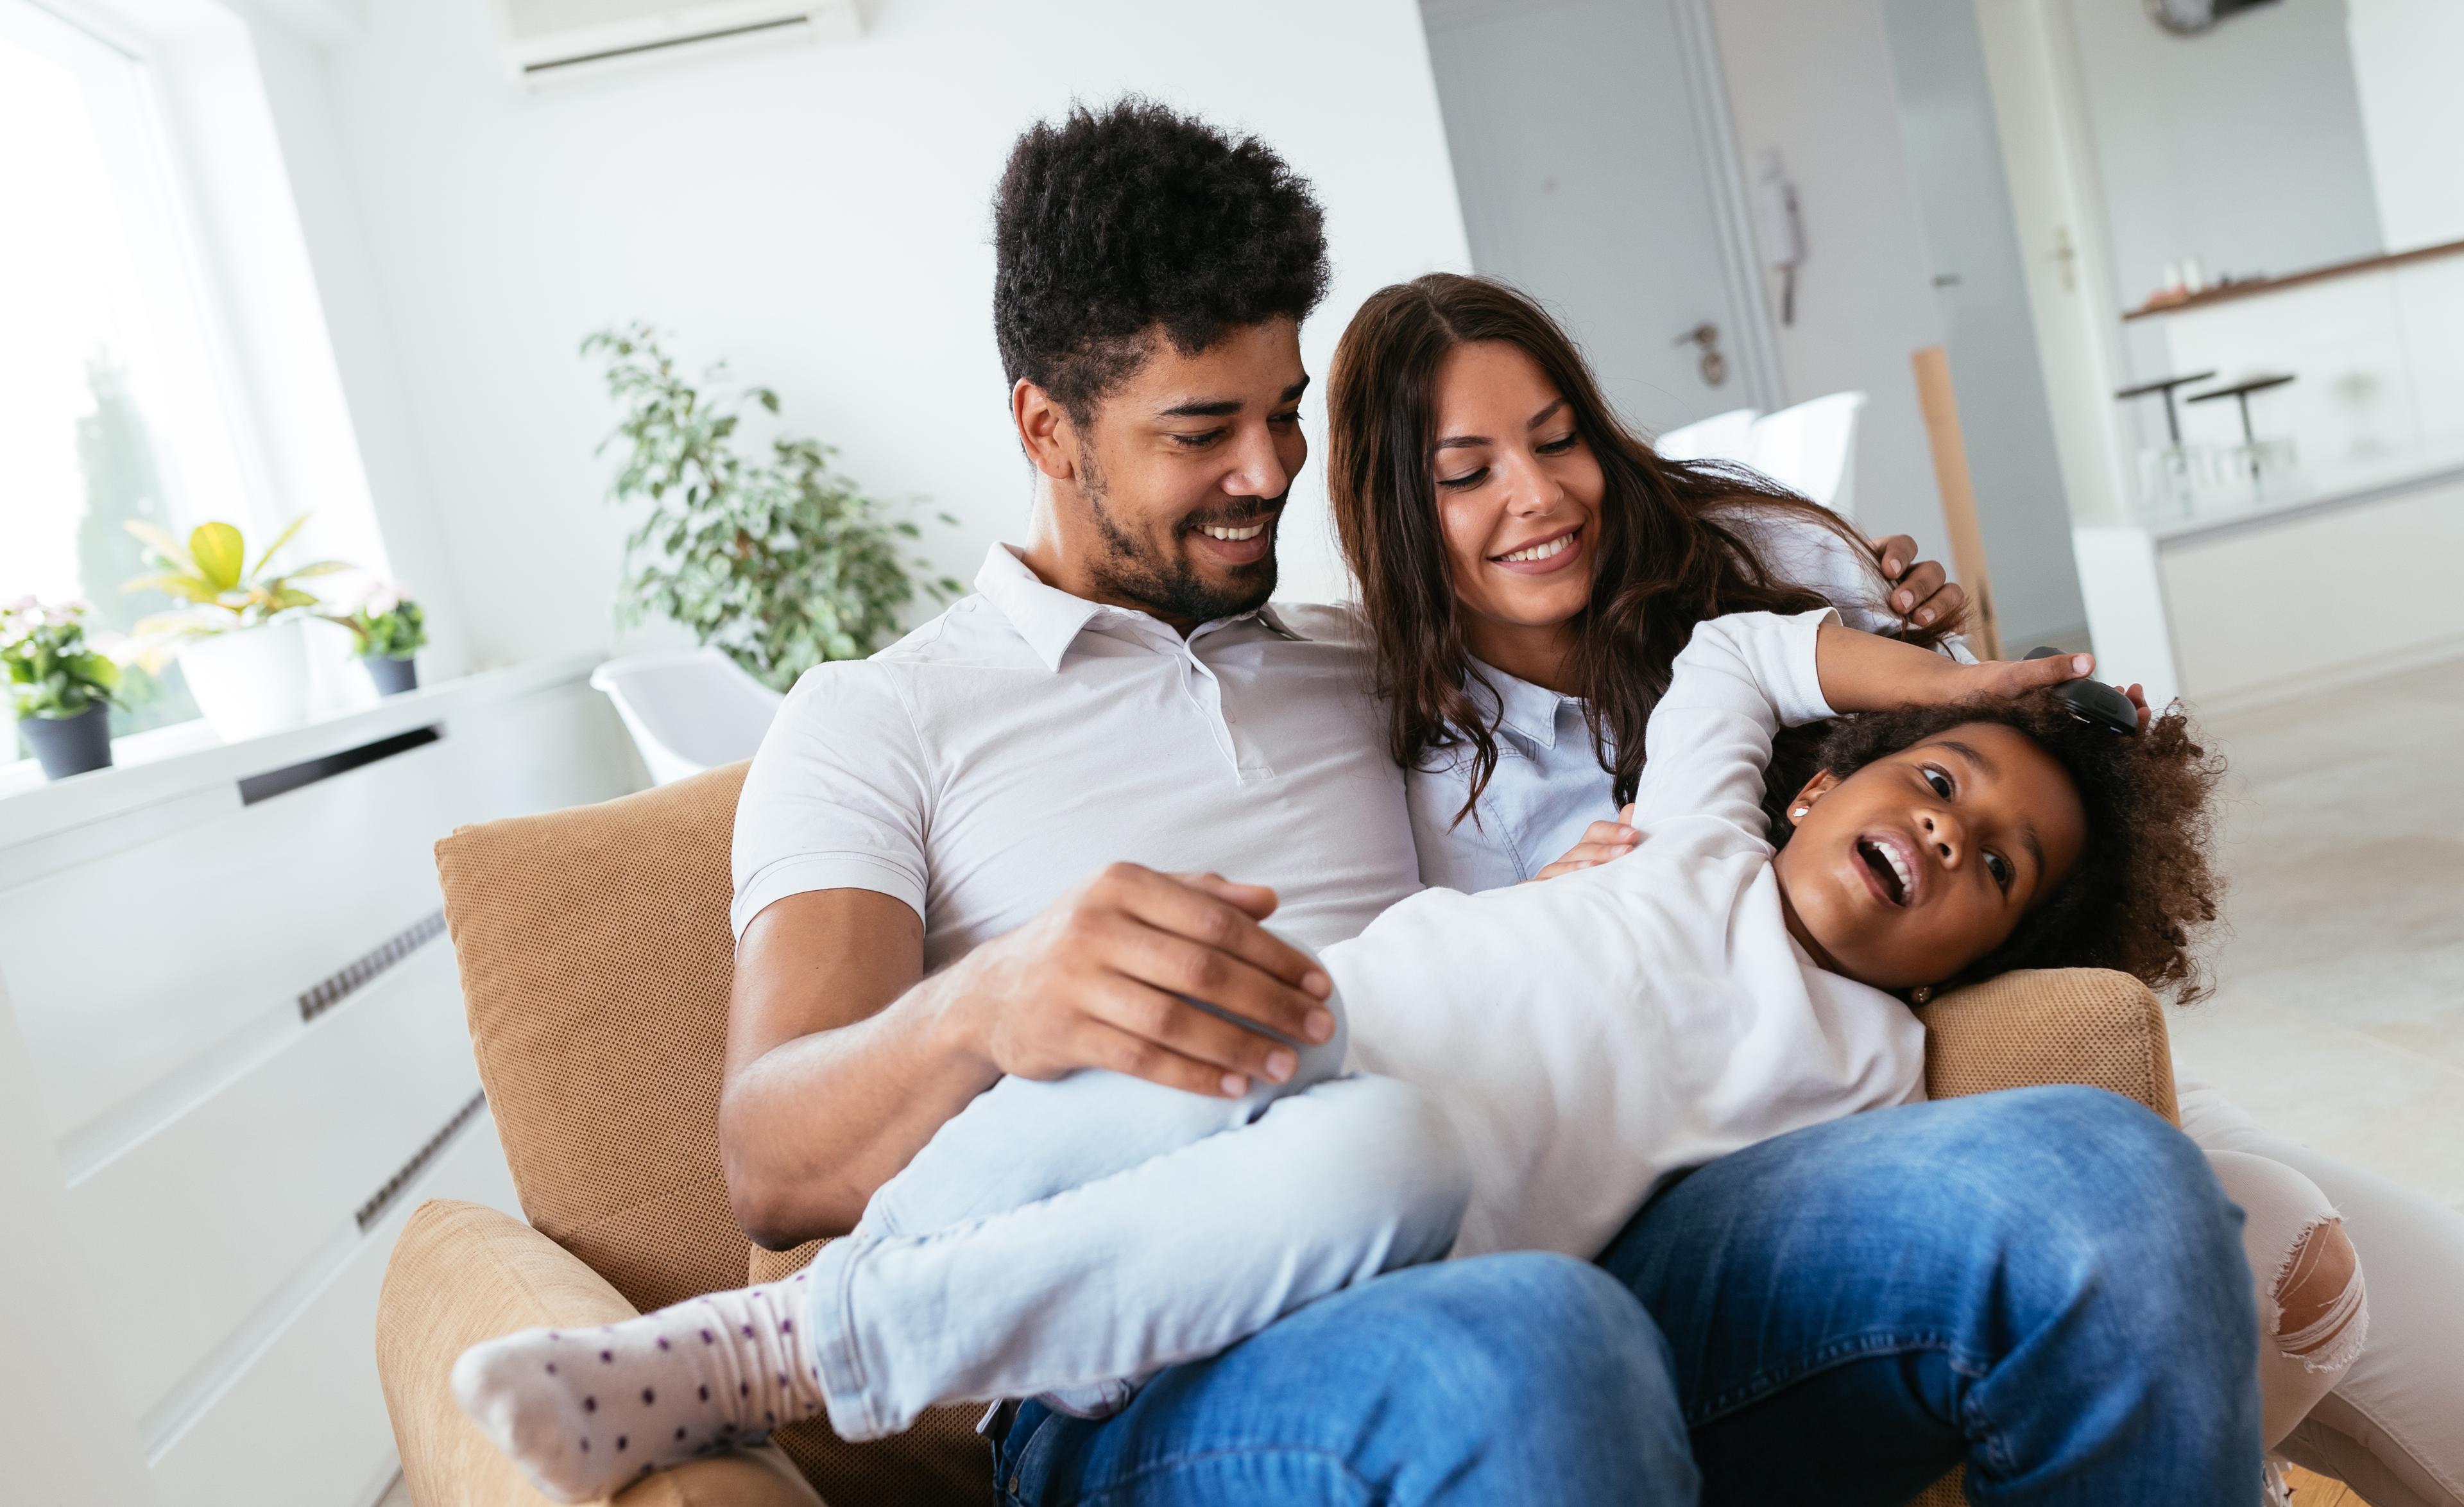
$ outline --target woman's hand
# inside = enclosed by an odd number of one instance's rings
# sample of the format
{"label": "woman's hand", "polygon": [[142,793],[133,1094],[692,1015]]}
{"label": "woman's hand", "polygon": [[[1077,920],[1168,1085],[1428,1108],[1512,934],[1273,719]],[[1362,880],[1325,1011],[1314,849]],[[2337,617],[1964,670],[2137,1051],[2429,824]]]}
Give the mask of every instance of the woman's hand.
{"label": "woman's hand", "polygon": [[1617,820],[1592,822],[1576,845],[1556,860],[1539,870],[1529,882],[1537,882],[1604,863],[1631,852],[1641,841],[1641,833],[1630,825],[1635,808],[1630,804],[1621,809]]}
{"label": "woman's hand", "polygon": [[1883,578],[1891,587],[1888,600],[1891,610],[1918,628],[1927,628],[1938,622],[1958,627],[1968,607],[1965,591],[1958,584],[1949,582],[1942,565],[1918,558],[1918,546],[1910,536],[1897,535],[1870,541]]}

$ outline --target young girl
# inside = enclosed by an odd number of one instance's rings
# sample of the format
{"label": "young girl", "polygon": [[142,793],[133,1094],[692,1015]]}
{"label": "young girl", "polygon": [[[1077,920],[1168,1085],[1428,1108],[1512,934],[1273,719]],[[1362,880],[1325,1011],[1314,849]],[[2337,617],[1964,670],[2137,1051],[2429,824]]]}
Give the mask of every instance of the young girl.
{"label": "young girl", "polygon": [[[1458,1252],[1528,1248],[1594,1254],[1652,1190],[1679,1171],[1799,1126],[1923,1097],[1923,1031],[1905,1003],[1947,984],[2019,965],[2119,965],[2156,985],[2185,977],[2189,933],[2213,914],[2206,801],[2218,771],[2173,716],[2133,738],[2078,721],[2048,687],[2088,671],[2087,657],[1972,666],[1840,627],[1827,611],[1721,617],[1697,629],[1652,720],[1634,822],[1649,837],[1633,855],[1537,886],[1415,895],[1322,957],[1349,1016],[1350,1076],[1341,1034],[1272,1094],[1232,1105],[1099,1072],[1047,1083],[1007,1078],[955,1119],[804,1273],[587,1333],[528,1331],[473,1347],[453,1372],[460,1403],[552,1497],[590,1500],[636,1476],[824,1411],[844,1438],[879,1437],[939,1403],[1041,1394],[1088,1412],[1120,1406],[1141,1375],[1232,1344],[1305,1302],[1390,1268]],[[1765,770],[1777,730],[1844,712],[1884,712],[1835,734],[1787,806],[1781,847],[1767,837]]]}

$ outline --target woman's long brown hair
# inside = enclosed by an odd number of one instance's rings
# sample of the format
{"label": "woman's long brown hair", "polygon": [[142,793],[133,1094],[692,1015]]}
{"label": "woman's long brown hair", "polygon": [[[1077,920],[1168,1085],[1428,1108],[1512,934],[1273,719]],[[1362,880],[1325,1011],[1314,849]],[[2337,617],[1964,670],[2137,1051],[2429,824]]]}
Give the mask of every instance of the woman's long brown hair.
{"label": "woman's long brown hair", "polygon": [[[1329,491],[1342,548],[1362,591],[1394,758],[1414,769],[1432,749],[1468,745],[1472,762],[1469,797],[1456,820],[1469,813],[1497,767],[1495,729],[1466,686],[1472,670],[1440,521],[1434,462],[1438,377],[1446,356],[1461,344],[1502,341],[1529,354],[1567,403],[1605,476],[1590,602],[1573,621],[1573,672],[1593,739],[1620,805],[1632,799],[1643,765],[1645,721],[1667,687],[1672,662],[1701,620],[1739,610],[1805,611],[1827,604],[1822,594],[1783,581],[1760,562],[1747,539],[1715,516],[1758,513],[1809,520],[1842,536],[1866,559],[1870,546],[1837,516],[1741,466],[1664,460],[1614,413],[1571,338],[1534,300],[1497,279],[1434,273],[1374,294],[1351,321],[1334,354],[1330,389]],[[1947,622],[1906,636],[1929,644],[1955,630]]]}

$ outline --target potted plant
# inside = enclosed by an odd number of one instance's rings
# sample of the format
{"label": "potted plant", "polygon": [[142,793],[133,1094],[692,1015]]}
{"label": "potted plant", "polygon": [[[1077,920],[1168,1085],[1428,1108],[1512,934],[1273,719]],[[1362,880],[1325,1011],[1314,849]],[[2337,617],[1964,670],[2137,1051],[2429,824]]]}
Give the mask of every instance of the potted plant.
{"label": "potted plant", "polygon": [[292,521],[251,565],[241,530],[226,522],[202,523],[184,543],[158,527],[137,521],[126,525],[143,543],[157,573],[127,582],[124,590],[158,590],[190,605],[149,617],[136,625],[149,670],[175,654],[198,706],[218,736],[230,742],[297,723],[307,717],[308,666],[303,626],[320,603],[295,582],[349,568],[343,562],[323,561],[276,572],[270,563],[304,523],[305,514]]}
{"label": "potted plant", "polygon": [[[899,610],[915,596],[910,570],[927,565],[901,543],[920,538],[918,527],[830,469],[831,447],[807,438],[775,437],[766,454],[741,447],[737,432],[748,402],[776,415],[780,399],[767,388],[724,388],[725,367],[709,367],[699,388],[678,374],[653,328],[637,323],[591,335],[582,351],[605,356],[609,392],[623,410],[617,429],[601,447],[623,446],[624,461],[610,490],[613,501],[648,501],[648,512],[628,539],[619,617],[630,622],[653,612],[683,626],[773,689],[785,691],[803,671],[824,660],[862,657],[899,630]],[[925,582],[937,600],[963,590],[947,577]]]}
{"label": "potted plant", "polygon": [[49,781],[109,766],[112,760],[108,717],[121,678],[120,665],[86,640],[84,621],[91,606],[81,601],[48,608],[30,595],[0,612],[0,662],[5,664],[18,727]]}
{"label": "potted plant", "polygon": [[424,625],[424,610],[400,583],[378,582],[356,609],[334,619],[352,632],[359,645],[362,659],[380,696],[392,696],[418,688],[415,654],[429,641]]}

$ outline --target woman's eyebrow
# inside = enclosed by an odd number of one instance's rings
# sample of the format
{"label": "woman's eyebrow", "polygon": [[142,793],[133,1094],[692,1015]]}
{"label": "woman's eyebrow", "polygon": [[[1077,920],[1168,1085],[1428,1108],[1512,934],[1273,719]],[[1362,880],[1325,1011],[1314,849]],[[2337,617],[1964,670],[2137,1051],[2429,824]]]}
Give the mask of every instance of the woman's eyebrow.
{"label": "woman's eyebrow", "polygon": [[[1495,443],[1490,437],[1483,435],[1457,435],[1441,439],[1433,447],[1434,451],[1441,452],[1450,449],[1478,447]],[[1527,424],[1527,429],[1537,429],[1559,411],[1567,407],[1567,400],[1559,397],[1531,417]]]}

